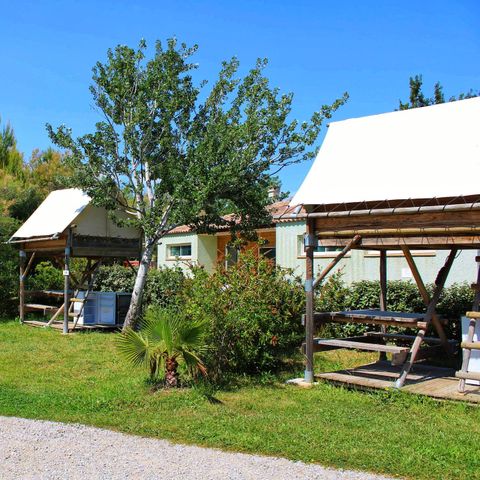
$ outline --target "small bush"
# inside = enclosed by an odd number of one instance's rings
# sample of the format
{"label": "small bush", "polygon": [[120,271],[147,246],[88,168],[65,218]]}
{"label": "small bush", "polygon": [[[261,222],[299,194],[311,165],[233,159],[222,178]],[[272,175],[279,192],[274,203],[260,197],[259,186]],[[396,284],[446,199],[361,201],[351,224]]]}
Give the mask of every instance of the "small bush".
{"label": "small bush", "polygon": [[43,261],[38,263],[35,267],[32,275],[27,278],[26,285],[29,290],[63,290],[64,286],[64,279],[62,271],[58,268],[52,265],[51,261]]}
{"label": "small bush", "polygon": [[240,256],[238,263],[226,270],[219,267],[215,273],[211,274],[200,268],[193,268],[193,277],[185,280],[185,286],[183,302],[186,313],[193,319],[210,319],[208,337],[209,352],[205,359],[210,375],[217,380],[228,373],[243,374],[259,373],[276,369],[286,356],[291,356],[300,346],[303,336],[303,328],[301,324],[301,316],[304,310],[304,292],[299,279],[288,280],[288,272],[272,265],[269,260],[255,257],[253,253],[248,252]]}

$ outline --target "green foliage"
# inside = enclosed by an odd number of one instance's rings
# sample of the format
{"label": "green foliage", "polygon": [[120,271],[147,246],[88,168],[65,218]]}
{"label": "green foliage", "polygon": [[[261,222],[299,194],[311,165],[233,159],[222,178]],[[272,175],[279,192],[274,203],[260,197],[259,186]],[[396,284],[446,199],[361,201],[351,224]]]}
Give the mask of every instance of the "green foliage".
{"label": "green foliage", "polygon": [[131,269],[118,264],[114,264],[112,265],[104,266],[100,267],[95,280],[94,286],[94,290],[99,291],[103,291],[110,292],[108,291],[121,292],[132,292],[135,278],[135,274]]}
{"label": "green foliage", "polygon": [[197,46],[189,47],[170,38],[165,45],[157,41],[152,59],[146,60],[146,43],[142,40],[137,50],[121,45],[107,52],[107,62],[98,62],[93,69],[93,83],[90,89],[94,103],[103,114],[94,132],[74,140],[70,130],[62,126],[55,131],[51,126],[47,126],[52,142],[70,152],[67,159],[76,172],[75,181],[99,204],[111,209],[121,208],[138,213],[132,221],[144,231],[147,239],[158,240],[174,224],[191,224],[204,231],[227,222],[221,217],[226,203],[230,205],[237,221],[231,221],[231,227],[252,230],[268,218],[265,208],[268,202],[267,192],[272,174],[290,164],[313,158],[315,151],[313,147],[322,125],[347,99],[346,94],[331,105],[324,105],[306,121],[289,120],[293,98],[292,94],[280,94],[278,89],[271,87],[263,72],[267,64],[266,59],[260,59],[244,78],[238,78],[239,62],[236,58],[223,62],[217,79],[208,93],[199,95],[206,82],[195,85],[190,72],[198,66],[190,60],[197,50]]}
{"label": "green foliage", "polygon": [[156,306],[151,306],[146,311],[138,331],[128,328],[117,337],[117,347],[126,360],[134,366],[143,366],[149,369],[151,382],[156,383],[161,375],[166,387],[178,387],[178,372],[179,362],[183,362],[192,375],[199,371],[205,374],[206,370],[199,356],[205,349],[205,343],[206,321],[193,321],[187,318],[177,310],[163,308]]}
{"label": "green foliage", "polygon": [[183,304],[187,315],[194,319],[208,319],[210,326],[207,339],[209,347],[206,363],[213,378],[218,380],[224,375],[232,372],[238,374],[264,372],[278,368],[285,356],[292,355],[299,348],[303,335],[301,318],[304,308],[304,294],[300,279],[289,280],[287,271],[274,267],[268,259],[256,258],[252,251],[241,255],[238,262],[227,270],[220,268],[213,274],[208,274],[204,269],[193,268],[193,277],[185,280],[185,287]]}
{"label": "green foliage", "polygon": [[64,286],[64,278],[61,270],[53,265],[50,261],[42,261],[37,264],[34,269],[33,274],[27,277],[26,288],[33,290],[63,290]]}
{"label": "green foliage", "polygon": [[[347,285],[342,281],[341,273],[336,273],[330,276],[316,297],[315,305],[316,311],[335,311],[359,309],[372,309],[379,308],[380,286],[379,281],[362,281]],[[446,328],[447,335],[451,338],[460,338],[460,317],[470,310],[473,302],[473,293],[468,283],[458,283],[444,289],[437,307],[437,312],[451,320]],[[409,281],[399,281],[389,281],[387,287],[387,309],[395,311],[418,313],[425,312],[426,308],[416,285]],[[354,324],[329,324],[323,333],[338,336],[347,336],[361,334],[368,330],[369,326]],[[426,287],[431,296],[435,285],[431,284]]]}
{"label": "green foliage", "polygon": [[6,217],[0,217],[0,263],[1,267],[0,272],[0,315],[14,315],[18,310],[18,303],[17,299],[19,279],[18,278],[18,251],[11,246],[5,243],[16,230],[19,225],[16,220]]}
{"label": "green foliage", "polygon": [[23,170],[23,155],[17,150],[17,141],[13,130],[9,123],[2,128],[0,132],[0,169],[1,169],[10,174],[17,176],[21,175]]}
{"label": "green foliage", "polygon": [[[442,85],[438,82],[434,85],[433,97],[427,97],[424,93],[422,88],[423,86],[423,80],[422,75],[415,75],[414,77],[410,77],[409,82],[410,90],[409,101],[404,103],[399,100],[399,110],[404,110],[445,103],[445,98]],[[475,91],[471,89],[466,93],[460,93],[457,98],[454,96],[450,97],[448,101],[453,101],[476,97],[479,95],[479,91]]]}

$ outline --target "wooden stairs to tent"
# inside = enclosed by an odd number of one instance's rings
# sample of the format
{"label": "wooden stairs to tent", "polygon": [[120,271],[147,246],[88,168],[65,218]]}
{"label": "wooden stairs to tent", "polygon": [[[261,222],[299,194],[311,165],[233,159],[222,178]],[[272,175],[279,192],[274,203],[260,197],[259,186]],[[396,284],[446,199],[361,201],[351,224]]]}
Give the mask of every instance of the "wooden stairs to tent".
{"label": "wooden stairs to tent", "polygon": [[461,343],[461,346],[463,350],[463,357],[462,366],[460,370],[456,372],[455,376],[460,379],[458,389],[460,393],[465,394],[466,380],[480,381],[480,372],[475,372],[469,371],[469,366],[472,350],[480,350],[480,340],[474,341],[475,332],[477,324],[480,320],[480,314],[479,310],[480,304],[480,257],[476,257],[478,271],[477,276],[477,283],[472,285],[472,288],[476,291],[475,296],[472,311],[466,313],[466,317],[469,319],[469,323],[466,341]]}

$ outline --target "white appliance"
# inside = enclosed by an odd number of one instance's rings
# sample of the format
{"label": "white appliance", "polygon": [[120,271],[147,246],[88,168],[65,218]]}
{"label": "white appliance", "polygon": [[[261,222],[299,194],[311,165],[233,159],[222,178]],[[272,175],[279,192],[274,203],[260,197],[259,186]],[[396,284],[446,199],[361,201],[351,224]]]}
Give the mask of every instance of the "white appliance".
{"label": "white appliance", "polygon": [[[114,292],[90,292],[86,301],[82,312],[78,319],[77,325],[116,325],[116,300],[117,294]],[[74,307],[74,313],[79,313],[81,309],[82,303],[80,302],[75,302]],[[86,292],[82,291],[78,293],[77,298],[84,299]]]}
{"label": "white appliance", "polygon": [[[475,372],[480,372],[480,350],[471,350],[471,355],[468,368],[468,371]],[[462,337],[463,342],[467,341],[468,329],[470,320],[466,316],[461,317]],[[479,341],[480,335],[480,322],[477,322],[474,335],[473,342]],[[480,385],[480,381],[476,380],[466,380],[466,384],[476,385]]]}

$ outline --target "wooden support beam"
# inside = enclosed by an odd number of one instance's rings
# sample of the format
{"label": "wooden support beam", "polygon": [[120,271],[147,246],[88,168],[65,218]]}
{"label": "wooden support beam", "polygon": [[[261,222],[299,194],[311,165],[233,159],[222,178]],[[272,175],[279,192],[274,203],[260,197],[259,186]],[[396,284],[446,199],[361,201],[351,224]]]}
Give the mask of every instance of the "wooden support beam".
{"label": "wooden support beam", "polygon": [[27,265],[23,274],[25,278],[27,277],[32,265],[34,259],[36,254],[36,252],[33,252],[31,255]]}
{"label": "wooden support beam", "polygon": [[306,262],[306,275],[305,284],[306,306],[305,326],[306,330],[305,344],[306,364],[304,379],[306,383],[313,383],[314,379],[314,344],[313,346],[314,328],[314,261],[315,239],[314,233],[315,221],[311,219],[307,219],[306,230],[305,248]]}
{"label": "wooden support beam", "polygon": [[[411,271],[421,295],[422,299],[427,308],[431,300],[427,290],[408,246],[404,245],[402,248],[403,253]],[[444,347],[447,354],[452,355],[452,351],[443,327],[435,311],[434,311],[432,315],[432,323],[440,338],[441,342]]]}
{"label": "wooden support beam", "polygon": [[[379,301],[380,305],[380,310],[387,311],[387,253],[385,249],[380,252],[380,273],[380,297]],[[387,359],[385,351],[381,351],[379,356],[379,360],[382,361]],[[387,333],[387,327],[383,324],[380,328],[382,333]]]}
{"label": "wooden support beam", "polygon": [[316,288],[324,279],[328,274],[338,263],[348,252],[360,242],[362,236],[356,235],[344,248],[323,270],[319,276],[313,284],[313,288]]}
{"label": "wooden support beam", "polygon": [[63,334],[68,334],[68,314],[70,303],[70,262],[71,248],[72,232],[70,227],[68,231],[67,241],[65,249],[65,267],[63,272],[64,278],[64,311],[63,330]]}
{"label": "wooden support beam", "polygon": [[25,278],[24,271],[25,273],[26,253],[24,250],[20,250],[19,253],[19,314],[21,324],[25,321],[25,286],[24,284]]}
{"label": "wooden support beam", "polygon": [[[453,248],[448,256],[444,265],[440,270],[437,276],[435,283],[436,285],[434,293],[428,305],[424,320],[428,325],[432,319],[433,315],[435,314],[435,310],[450,270],[457,253],[457,248]],[[402,370],[399,377],[395,383],[395,388],[401,388],[404,384],[407,378],[407,376],[415,360],[421,344],[426,333],[426,329],[422,329],[418,331],[417,336],[413,343],[407,359],[403,366]]]}

